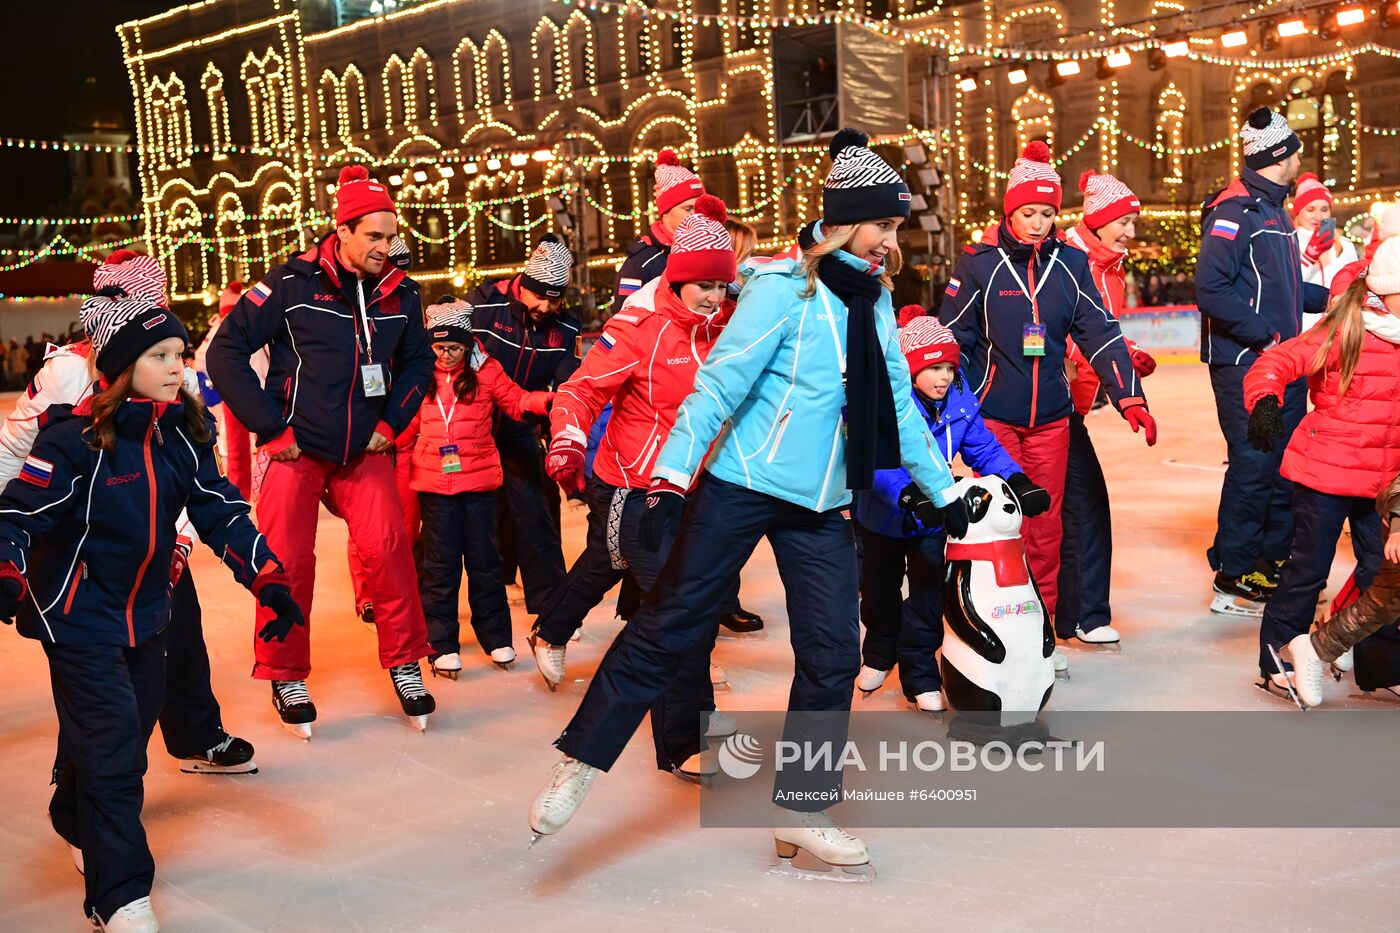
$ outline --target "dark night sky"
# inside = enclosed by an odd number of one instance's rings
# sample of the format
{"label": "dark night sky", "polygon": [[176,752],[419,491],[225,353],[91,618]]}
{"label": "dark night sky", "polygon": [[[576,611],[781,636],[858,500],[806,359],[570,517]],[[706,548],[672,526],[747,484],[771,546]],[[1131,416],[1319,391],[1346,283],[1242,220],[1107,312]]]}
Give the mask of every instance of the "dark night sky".
{"label": "dark night sky", "polygon": [[[0,108],[0,136],[56,139],[65,131],[66,117],[88,74],[97,76],[100,93],[118,106],[131,130],[132,114],[131,94],[115,27],[119,23],[169,9],[180,4],[164,0],[49,0],[25,4],[22,15],[16,11],[4,55],[0,55],[0,87],[6,88],[4,104]],[[64,153],[0,149],[0,178],[6,179],[0,190],[0,214],[41,214],[68,195],[70,182]]]}

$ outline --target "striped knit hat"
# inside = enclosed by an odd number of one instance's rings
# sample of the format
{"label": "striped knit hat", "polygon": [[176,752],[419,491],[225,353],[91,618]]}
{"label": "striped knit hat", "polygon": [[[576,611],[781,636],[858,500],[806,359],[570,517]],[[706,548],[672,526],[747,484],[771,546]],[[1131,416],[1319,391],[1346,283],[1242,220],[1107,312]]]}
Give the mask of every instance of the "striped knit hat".
{"label": "striped knit hat", "polygon": [[158,262],[152,257],[136,253],[128,249],[119,249],[110,254],[102,265],[94,271],[93,285],[95,293],[109,286],[115,286],[128,295],[149,298],[159,305],[168,306],[166,292],[168,281]]}
{"label": "striped knit hat", "polygon": [[1315,173],[1308,172],[1300,175],[1297,181],[1291,208],[1291,214],[1295,219],[1306,205],[1317,200],[1326,200],[1329,204],[1333,203],[1333,198],[1330,192]]}
{"label": "striped knit hat", "polygon": [[563,295],[569,283],[573,259],[572,254],[556,234],[548,233],[543,236],[527,263],[521,277],[521,284],[535,294],[548,298],[557,298]]}
{"label": "striped knit hat", "polygon": [[673,208],[687,200],[698,197],[706,192],[703,185],[695,173],[681,165],[675,152],[670,149],[662,149],[657,155],[657,164],[654,176],[654,195],[658,214],[663,215]]}
{"label": "striped knit hat", "polygon": [[731,282],[737,277],[737,267],[732,236],[724,224],[727,217],[727,207],[719,197],[703,193],[697,200],[694,210],[675,231],[665,270],[667,281],[673,284],[702,281]]}
{"label": "striped knit hat", "polygon": [[450,294],[440,298],[426,309],[428,335],[431,342],[448,341],[460,343],[469,347],[473,346],[474,340],[472,329],[473,305]]}
{"label": "striped knit hat", "polygon": [[411,252],[402,238],[395,234],[389,238],[387,257],[390,264],[405,272],[410,270],[412,263]]}
{"label": "striped knit hat", "polygon": [[850,128],[839,130],[833,137],[830,147],[832,166],[824,182],[823,197],[823,223],[834,226],[849,225],[889,217],[909,217],[911,205],[911,195],[902,177],[880,157],[868,148],[869,136],[862,132]]}
{"label": "striped knit hat", "polygon": [[1122,181],[1111,175],[1101,174],[1088,170],[1081,175],[1079,188],[1085,195],[1083,207],[1083,222],[1089,230],[1096,231],[1117,219],[1141,209],[1141,201]]}
{"label": "striped knit hat", "polygon": [[109,285],[83,303],[79,313],[82,325],[92,343],[99,372],[109,380],[114,380],[148,348],[169,337],[180,337],[188,346],[188,332],[174,313],[159,305],[153,296],[127,295],[119,286]]}
{"label": "striped knit hat", "polygon": [[959,346],[951,331],[934,317],[928,315],[923,307],[918,305],[908,305],[901,309],[898,318],[900,326],[898,333],[899,345],[909,367],[911,377],[917,376],[924,368],[941,363],[951,363],[956,367],[961,359]]}
{"label": "striped knit hat", "polygon": [[1050,163],[1051,155],[1049,148],[1043,141],[1033,140],[1027,145],[1020,158],[1016,160],[1009,174],[1008,186],[1003,203],[1004,214],[1009,215],[1019,208],[1029,204],[1050,204],[1058,213],[1062,202],[1062,187],[1060,177]]}
{"label": "striped knit hat", "polygon": [[1266,107],[1261,107],[1252,112],[1240,130],[1244,150],[1246,166],[1256,171],[1282,161],[1301,148],[1301,141],[1289,126],[1286,118],[1281,114]]}

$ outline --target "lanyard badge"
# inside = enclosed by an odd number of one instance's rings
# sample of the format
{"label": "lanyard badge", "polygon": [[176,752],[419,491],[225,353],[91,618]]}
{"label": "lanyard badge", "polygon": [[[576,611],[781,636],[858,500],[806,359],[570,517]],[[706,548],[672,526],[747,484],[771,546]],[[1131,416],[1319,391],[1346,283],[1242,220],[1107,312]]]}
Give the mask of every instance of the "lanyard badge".
{"label": "lanyard badge", "polygon": [[386,387],[382,364],[371,363],[360,366],[363,390],[366,397],[378,397],[386,395]]}
{"label": "lanyard badge", "polygon": [[453,444],[439,446],[439,452],[441,460],[441,471],[445,474],[459,473],[462,468],[457,445]]}

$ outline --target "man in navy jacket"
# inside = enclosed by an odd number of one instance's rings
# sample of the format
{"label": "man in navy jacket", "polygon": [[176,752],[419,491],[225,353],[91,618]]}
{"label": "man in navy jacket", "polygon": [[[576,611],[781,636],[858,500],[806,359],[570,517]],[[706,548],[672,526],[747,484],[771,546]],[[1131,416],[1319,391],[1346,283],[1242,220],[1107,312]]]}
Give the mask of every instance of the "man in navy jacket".
{"label": "man in navy jacket", "polygon": [[[1222,489],[1216,536],[1207,556],[1214,571],[1212,612],[1260,616],[1291,545],[1291,484],[1279,475],[1284,442],[1269,453],[1257,452],[1247,441],[1248,412],[1244,409],[1243,380],[1250,366],[1266,348],[1298,335],[1303,312],[1321,311],[1327,303],[1326,289],[1304,283],[1290,215],[1284,205],[1300,167],[1301,142],[1281,114],[1260,107],[1241,129],[1246,163],[1240,177],[1205,203],[1195,280],[1202,325],[1202,360],[1209,365],[1219,422],[1228,446],[1228,465]],[[1282,411],[1287,438],[1304,414],[1306,386],[1303,379],[1288,387]]]}
{"label": "man in navy jacket", "polygon": [[[273,270],[243,294],[214,339],[207,356],[208,371],[235,416],[254,434],[267,465],[257,502],[261,528],[287,568],[294,596],[309,621],[315,570],[314,546],[318,511],[323,497],[343,516],[367,574],[368,595],[375,606],[380,662],[390,673],[407,712],[406,678],[421,684],[418,661],[430,653],[411,551],[394,482],[393,441],[422,405],[434,361],[424,328],[417,286],[386,255],[398,221],[386,189],[358,165],[343,169],[337,193],[337,228],[314,247]],[[311,669],[308,626],[297,630],[283,643],[255,643],[254,677],[273,681],[275,705],[286,723],[309,724],[316,714],[303,684]],[[265,346],[271,355],[265,387],[251,368],[248,357]]]}

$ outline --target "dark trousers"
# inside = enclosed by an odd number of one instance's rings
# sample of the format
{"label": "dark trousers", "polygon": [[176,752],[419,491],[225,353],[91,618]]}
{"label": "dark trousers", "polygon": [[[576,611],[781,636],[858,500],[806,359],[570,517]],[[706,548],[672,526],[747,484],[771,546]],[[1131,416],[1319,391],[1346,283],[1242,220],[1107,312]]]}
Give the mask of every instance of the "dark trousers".
{"label": "dark trousers", "polygon": [[202,613],[191,569],[187,567],[173,590],[170,622],[166,631],[167,670],[164,703],[158,716],[165,748],[172,757],[181,758],[203,755],[223,740],[225,734],[221,721],[220,706],[212,691],[210,661],[202,630]]}
{"label": "dark trousers", "polygon": [[1063,532],[1058,590],[1059,596],[1055,620],[1056,636],[1071,639],[1077,629],[1087,632],[1110,623],[1112,617],[1109,602],[1112,549],[1112,531],[1109,499],[1103,472],[1082,415],[1076,412],[1070,415],[1070,440],[1068,466],[1062,505]]}
{"label": "dark trousers", "polygon": [[497,507],[495,490],[447,495],[419,492],[424,553],[418,586],[427,625],[429,642],[435,655],[460,652],[459,600],[461,578],[464,568],[467,574],[470,623],[483,652],[512,645],[511,618],[501,571],[501,560],[496,541]]}
{"label": "dark trousers", "polygon": [[[918,538],[893,538],[862,528],[861,535],[860,617],[866,631],[862,647],[863,664],[886,672],[897,664],[902,691],[910,701],[919,694],[943,689],[935,655],[943,641],[942,596],[946,535],[942,532]],[[902,599],[902,584],[907,574],[910,596]]]}
{"label": "dark trousers", "polygon": [[[646,508],[646,491],[614,487],[592,476],[588,483],[589,508],[587,545],[535,625],[539,638],[552,645],[565,645],[586,615],[624,575],[629,575],[643,593],[655,586],[672,550],[673,540],[666,540],[655,553],[640,544],[640,522]],[[684,658],[673,680],[651,706],[651,721],[658,769],[668,770],[701,750],[703,731],[700,727],[700,714],[716,709],[708,670],[715,639],[713,633]]]}
{"label": "dark trousers", "polygon": [[141,820],[147,764],[146,748],[162,705],[166,679],[165,634],[161,633],[135,647],[43,644],[49,661],[52,689],[59,723],[58,752],[53,775],[55,788],[49,810],[56,833],[84,852],[85,914],[95,912],[105,921],[121,906],[150,894],[155,867]]}
{"label": "dark trousers", "polygon": [[[605,770],[613,765],[651,705],[670,687],[684,663],[714,641],[718,625],[715,607],[762,537],[768,536],[784,586],[796,665],[789,697],[788,741],[811,741],[811,731],[791,711],[833,711],[822,739],[843,745],[854,680],[859,668],[859,635],[857,567],[851,525],[839,509],[818,512],[706,475],[689,499],[678,538],[663,571],[633,619],[624,626],[601,663],[577,712],[555,744],[568,755]],[[818,768],[804,777],[839,789],[839,772]],[[830,803],[811,801],[792,805],[792,809],[822,810]]]}
{"label": "dark trousers", "polygon": [[1268,648],[1280,649],[1297,635],[1308,631],[1315,617],[1318,596],[1325,587],[1344,524],[1350,524],[1353,550],[1356,558],[1355,583],[1363,591],[1375,580],[1383,552],[1382,525],[1373,499],[1332,495],[1314,490],[1301,484],[1295,484],[1292,512],[1294,530],[1291,553],[1283,568],[1279,583],[1267,604],[1261,621],[1259,665],[1265,676],[1277,669]]}
{"label": "dark trousers", "polygon": [[1285,432],[1270,453],[1257,452],[1247,441],[1249,415],[1244,406],[1243,383],[1248,365],[1211,365],[1210,374],[1219,425],[1227,443],[1228,463],[1220,499],[1215,540],[1207,555],[1211,568],[1233,578],[1256,571],[1261,560],[1278,561],[1290,557],[1292,484],[1281,476],[1279,470],[1286,443],[1306,411],[1306,382],[1299,379],[1287,387],[1282,412]]}
{"label": "dark trousers", "polygon": [[560,518],[557,487],[544,473],[543,453],[538,436],[533,427],[503,419],[494,435],[502,462],[504,478],[500,494],[501,511],[499,521],[503,525],[509,524],[527,610],[532,613],[538,613],[565,575],[560,532]]}

